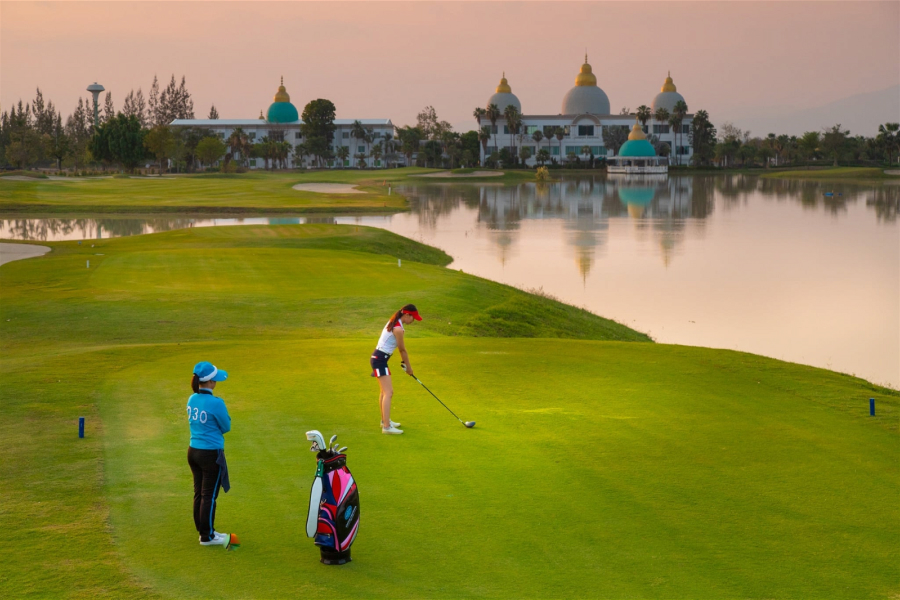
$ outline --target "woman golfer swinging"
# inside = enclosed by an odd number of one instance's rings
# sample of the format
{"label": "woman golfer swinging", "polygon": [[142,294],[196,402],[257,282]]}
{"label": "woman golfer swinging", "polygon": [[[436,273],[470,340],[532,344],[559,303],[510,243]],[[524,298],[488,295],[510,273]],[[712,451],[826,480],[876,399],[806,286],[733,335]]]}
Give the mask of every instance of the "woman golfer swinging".
{"label": "woman golfer swinging", "polygon": [[413,371],[405,344],[404,337],[404,325],[410,325],[414,320],[418,321],[422,320],[415,305],[407,304],[393,315],[381,332],[380,338],[371,358],[372,376],[376,377],[380,386],[379,405],[381,413],[381,421],[382,433],[396,435],[404,433],[399,428],[400,424],[391,420],[391,402],[393,394],[393,389],[388,361],[395,350],[399,348],[403,362],[406,366],[406,371],[409,375],[413,375]]}
{"label": "woman golfer swinging", "polygon": [[187,457],[193,476],[194,491],[193,504],[193,516],[201,546],[223,545],[227,547],[234,542],[231,535],[216,532],[214,526],[217,499],[221,487],[227,492],[230,487],[224,453],[224,434],[231,430],[231,420],[224,401],[213,394],[216,383],[227,379],[227,373],[204,361],[194,367],[191,385],[193,392],[187,403],[187,410],[191,436]]}

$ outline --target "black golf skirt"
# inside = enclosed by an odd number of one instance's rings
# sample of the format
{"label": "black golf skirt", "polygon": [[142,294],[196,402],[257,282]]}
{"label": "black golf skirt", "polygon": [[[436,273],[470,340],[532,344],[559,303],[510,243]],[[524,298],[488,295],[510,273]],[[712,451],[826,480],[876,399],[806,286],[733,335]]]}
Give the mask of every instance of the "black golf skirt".
{"label": "black golf skirt", "polygon": [[377,349],[373,351],[370,360],[372,371],[371,375],[376,378],[391,375],[388,365],[389,360],[391,355],[385,353]]}

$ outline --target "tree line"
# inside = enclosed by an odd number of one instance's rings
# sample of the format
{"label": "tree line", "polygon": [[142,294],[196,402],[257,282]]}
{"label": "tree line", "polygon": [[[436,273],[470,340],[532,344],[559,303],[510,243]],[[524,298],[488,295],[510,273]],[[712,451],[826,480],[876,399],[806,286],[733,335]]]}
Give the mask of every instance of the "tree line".
{"label": "tree line", "polygon": [[[294,144],[285,139],[285,129],[275,124],[268,125],[268,135],[255,139],[238,127],[225,139],[206,127],[170,127],[174,119],[194,119],[194,104],[183,75],[179,84],[173,74],[164,88],[155,76],[146,99],[141,88],[129,92],[117,112],[111,92],[106,92],[96,126],[93,117],[93,101],[82,97],[66,120],[51,100],[46,102],[40,88],[31,102],[21,102],[0,115],[0,167],[25,169],[37,166],[82,170],[97,167],[133,170],[143,163],[155,162],[159,170],[191,171],[217,164],[225,171],[247,169],[250,160],[261,159],[265,168],[287,168],[291,158],[295,165],[341,166],[367,167],[371,158],[377,166],[402,164],[447,168],[482,166],[511,168],[522,167],[533,157],[539,165],[593,167],[602,165],[605,156],[596,156],[588,145],[564,153],[562,147],[570,132],[559,126],[528,131],[516,106],[508,106],[501,112],[495,103],[472,111],[479,129],[458,133],[428,105],[417,116],[416,125],[406,125],[376,140],[373,130],[355,121],[349,135],[356,143],[354,148],[335,142],[335,105],[328,99],[316,99],[306,104],[301,116],[301,142]],[[771,134],[757,138],[727,122],[716,129],[705,110],[697,110],[686,133],[682,128],[689,107],[680,100],[671,112],[642,105],[632,112],[625,107],[620,114],[633,116],[649,132],[648,123],[672,128],[676,148],[688,143],[692,146],[691,165],[699,167],[733,167],[798,165],[825,159],[834,163],[893,163],[900,155],[900,123],[883,123],[874,136],[852,135],[839,125],[797,136]],[[604,148],[617,154],[629,136],[629,126],[605,126],[601,129]],[[667,156],[673,149],[653,132],[647,136],[659,155]],[[489,153],[490,138],[502,140],[505,134],[509,144]],[[207,119],[219,119],[215,104],[210,109]],[[507,131],[498,135],[497,123],[502,117]]]}

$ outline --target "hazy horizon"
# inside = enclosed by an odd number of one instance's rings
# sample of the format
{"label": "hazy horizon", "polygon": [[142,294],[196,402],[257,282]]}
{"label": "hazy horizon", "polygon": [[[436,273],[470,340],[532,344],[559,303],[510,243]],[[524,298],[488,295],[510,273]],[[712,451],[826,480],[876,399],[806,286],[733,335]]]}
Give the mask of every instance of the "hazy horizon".
{"label": "hazy horizon", "polygon": [[0,107],[32,99],[37,87],[67,116],[95,80],[111,91],[117,110],[130,90],[142,88],[146,97],[155,73],[164,87],[172,74],[186,77],[198,118],[205,118],[214,102],[221,118],[255,118],[272,100],[281,76],[298,110],[314,97],[333,100],[339,118],[391,118],[396,125],[412,124],[422,107],[433,104],[439,116],[461,130],[473,129],[472,109],[485,105],[504,71],[526,114],[556,114],[587,52],[600,86],[609,96],[613,112],[651,103],[669,71],[692,112],[705,108],[716,125],[729,121],[783,126],[785,114],[837,103],[836,113],[819,117],[826,120],[850,111],[862,127],[900,118],[892,101],[879,103],[883,116],[840,105],[845,98],[879,92],[900,84],[900,2],[634,2],[630,3],[508,2],[413,3],[407,2],[204,2],[104,3],[82,2],[2,2],[0,12]]}

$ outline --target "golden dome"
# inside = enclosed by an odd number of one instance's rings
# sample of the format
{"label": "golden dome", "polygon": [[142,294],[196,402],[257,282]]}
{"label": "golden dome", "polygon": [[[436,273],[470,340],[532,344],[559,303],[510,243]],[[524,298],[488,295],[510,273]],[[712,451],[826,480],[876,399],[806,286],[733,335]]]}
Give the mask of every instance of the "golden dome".
{"label": "golden dome", "polygon": [[646,137],[637,119],[628,137],[628,141],[639,140],[646,140]]}
{"label": "golden dome", "polygon": [[661,89],[661,92],[675,92],[677,91],[676,87],[673,82],[670,72],[669,72],[667,77]]}
{"label": "golden dome", "polygon": [[496,93],[512,93],[511,88],[508,83],[505,77],[505,73],[504,71],[501,79],[499,84],[496,89]]}
{"label": "golden dome", "polygon": [[274,97],[274,102],[290,102],[290,97],[286,90],[285,86],[283,84],[283,75],[281,78],[281,84],[278,89]]}
{"label": "golden dome", "polygon": [[597,78],[592,72],[592,68],[587,61],[588,58],[586,53],[585,57],[585,61],[581,68],[579,73],[576,77],[575,84],[577,86],[597,86]]}

